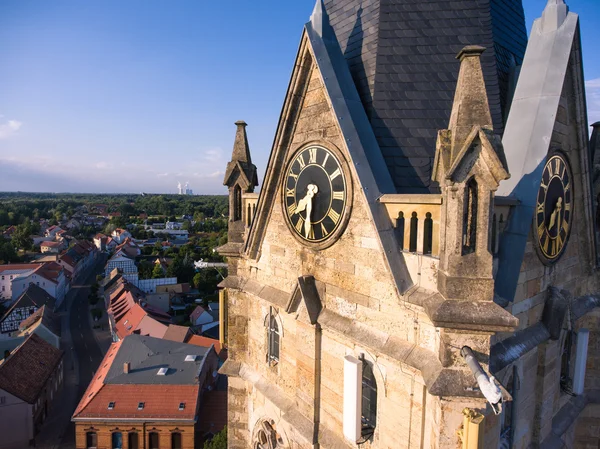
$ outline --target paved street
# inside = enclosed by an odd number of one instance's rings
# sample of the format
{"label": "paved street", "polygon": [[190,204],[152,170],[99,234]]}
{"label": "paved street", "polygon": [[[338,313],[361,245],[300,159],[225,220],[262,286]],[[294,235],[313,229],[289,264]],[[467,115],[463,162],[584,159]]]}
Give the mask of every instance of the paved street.
{"label": "paved street", "polygon": [[84,281],[76,281],[69,292],[65,301],[67,310],[61,313],[62,327],[61,346],[65,353],[65,381],[61,397],[57,399],[50,415],[36,438],[36,446],[50,449],[75,447],[74,425],[70,421],[73,412],[101,361],[103,356],[94,335],[89,319],[88,298],[90,287],[98,273],[102,272],[105,261],[105,255],[100,255],[97,264]]}

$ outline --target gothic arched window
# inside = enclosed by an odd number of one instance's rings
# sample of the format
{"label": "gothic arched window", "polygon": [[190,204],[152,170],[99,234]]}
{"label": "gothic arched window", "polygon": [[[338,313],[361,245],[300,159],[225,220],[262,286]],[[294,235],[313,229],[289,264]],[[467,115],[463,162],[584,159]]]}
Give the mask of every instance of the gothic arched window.
{"label": "gothic arched window", "polygon": [[361,415],[362,427],[362,432],[363,436],[368,436],[372,435],[376,426],[377,416],[377,386],[373,371],[371,364],[363,359],[362,378],[362,411]]}
{"label": "gothic arched window", "polygon": [[404,214],[403,212],[399,212],[396,221],[395,231],[399,247],[402,251],[404,248],[404,243],[405,221]]}
{"label": "gothic arched window", "polygon": [[268,336],[268,363],[275,363],[279,361],[280,345],[280,329],[275,315],[271,311],[267,330]]}
{"label": "gothic arched window", "polygon": [[475,252],[476,248],[477,218],[477,207],[478,199],[477,190],[478,186],[474,177],[468,181],[466,188],[464,208],[463,229],[463,246],[462,255]]}

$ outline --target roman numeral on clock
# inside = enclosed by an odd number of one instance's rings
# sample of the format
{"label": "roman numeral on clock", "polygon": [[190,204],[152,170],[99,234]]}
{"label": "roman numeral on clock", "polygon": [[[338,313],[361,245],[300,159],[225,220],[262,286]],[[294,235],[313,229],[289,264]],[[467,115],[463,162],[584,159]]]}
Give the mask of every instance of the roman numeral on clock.
{"label": "roman numeral on clock", "polygon": [[538,236],[541,240],[542,235],[543,235],[545,230],[545,226],[544,223],[541,223],[538,227]]}
{"label": "roman numeral on clock", "polygon": [[294,214],[296,209],[296,205],[297,204],[293,203],[287,207],[288,215],[290,216]]}
{"label": "roman numeral on clock", "polygon": [[290,188],[286,189],[286,197],[295,197],[295,188],[289,189]]}
{"label": "roman numeral on clock", "polygon": [[342,191],[334,191],[332,195],[333,200],[344,200],[344,192]]}
{"label": "roman numeral on clock", "polygon": [[300,216],[295,226],[295,230],[296,229],[298,233],[302,234],[302,231],[304,223],[304,219]]}
{"label": "roman numeral on clock", "polygon": [[321,224],[321,230],[323,238],[327,236],[329,232],[327,230],[323,224],[322,222]]}
{"label": "roman numeral on clock", "polygon": [[327,215],[334,223],[335,224],[337,224],[340,218],[340,214],[335,211],[334,209],[330,209]]}
{"label": "roman numeral on clock", "polygon": [[325,156],[324,161],[323,159],[322,167],[326,167],[325,166],[329,157],[329,153],[326,153]]}
{"label": "roman numeral on clock", "polygon": [[309,163],[312,164],[316,164],[317,152],[317,148],[310,148],[309,151]]}
{"label": "roman numeral on clock", "polygon": [[297,161],[299,165],[301,170],[306,166],[306,163],[305,163],[303,154],[301,154],[297,157]]}
{"label": "roman numeral on clock", "polygon": [[338,167],[334,172],[329,175],[330,179],[330,180],[334,180],[335,178],[341,174],[340,170]]}
{"label": "roman numeral on clock", "polygon": [[537,211],[538,215],[540,213],[544,213],[544,203],[538,203],[537,206]]}

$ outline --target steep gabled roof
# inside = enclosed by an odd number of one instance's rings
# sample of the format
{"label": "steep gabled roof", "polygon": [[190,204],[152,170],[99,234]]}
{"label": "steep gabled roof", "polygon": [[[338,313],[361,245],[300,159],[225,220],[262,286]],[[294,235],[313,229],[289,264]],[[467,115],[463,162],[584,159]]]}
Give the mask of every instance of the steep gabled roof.
{"label": "steep gabled roof", "polygon": [[34,284],[30,284],[22,294],[18,298],[0,320],[0,322],[10,315],[15,308],[30,307],[40,308],[43,306],[47,306],[52,310],[54,310],[56,301],[54,297],[48,293],[42,288]]}
{"label": "steep gabled roof", "polygon": [[63,356],[63,352],[51,345],[35,334],[31,334],[26,340],[9,355],[0,366],[0,388],[30,404],[34,403],[44,388],[49,378],[55,370]]}
{"label": "steep gabled roof", "polygon": [[[497,295],[505,300],[511,301],[515,293],[536,203],[544,165],[550,148],[551,138],[555,124],[560,100],[569,66],[574,84],[584,87],[578,15],[569,11],[563,0],[549,0],[541,18],[535,20],[514,96],[503,139],[503,144],[511,178],[500,185],[497,195],[511,196],[519,201],[513,212],[502,235],[499,248],[499,267],[495,283]],[[573,119],[575,123],[587,124],[585,98],[584,94],[575,96],[576,109],[582,115]],[[584,126],[580,126],[579,133],[576,137],[581,150],[588,147],[588,134]],[[587,161],[588,151],[579,151],[584,165]],[[590,204],[584,205],[592,216]],[[594,241],[594,235],[590,234],[590,241]],[[589,170],[581,169],[585,174]]]}
{"label": "steep gabled roof", "polygon": [[[304,94],[302,81],[314,63],[321,74],[321,81],[328,97],[332,113],[335,118],[347,148],[350,169],[356,177],[360,186],[360,192],[367,206],[367,210],[382,248],[399,248],[389,220],[382,210],[378,200],[382,193],[394,192],[394,185],[360,99],[346,62],[328,20],[328,16],[322,5],[321,0],[318,0],[310,22],[305,25],[297,60],[288,91],[270,157],[263,187],[260,194],[256,215],[250,230],[245,249],[251,258],[257,257],[271,210],[275,202],[275,193],[282,180],[284,159],[290,143],[288,140],[296,119],[290,119],[290,111],[300,106],[293,103],[302,101]],[[401,294],[413,285],[402,255],[397,251],[382,251],[388,270],[393,277],[398,290]]]}

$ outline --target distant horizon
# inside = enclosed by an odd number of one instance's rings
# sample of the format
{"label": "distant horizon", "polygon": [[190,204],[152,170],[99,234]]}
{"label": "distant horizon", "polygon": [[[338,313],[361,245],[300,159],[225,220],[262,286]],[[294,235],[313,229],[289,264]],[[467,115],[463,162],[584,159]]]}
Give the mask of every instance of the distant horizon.
{"label": "distant horizon", "polygon": [[[226,195],[228,190],[221,184],[233,146],[237,119],[246,121],[252,159],[258,170],[259,184],[263,180],[302,33],[316,0],[235,2],[235,7],[224,3],[181,0],[176,3],[110,0],[81,2],[66,0],[59,2],[0,2],[0,65],[6,68],[0,74],[0,190],[30,192],[84,193],[113,192],[117,194],[150,193],[177,194],[177,183],[189,181],[192,191],[202,195]],[[593,51],[600,39],[600,11],[595,0],[567,0],[570,10],[579,14],[589,124],[600,120],[600,60]],[[527,29],[545,8],[547,0],[523,0]]]}
{"label": "distant horizon", "polygon": [[158,195],[181,196],[228,196],[228,193],[218,194],[202,193],[196,194],[196,193],[189,195],[175,193],[153,192],[138,192],[140,193],[132,192],[84,192],[68,191],[60,192],[16,190],[14,191],[0,191],[0,197],[5,194],[17,194],[21,193],[26,194],[58,195],[110,195],[115,196],[138,195],[138,196],[145,195]]}

